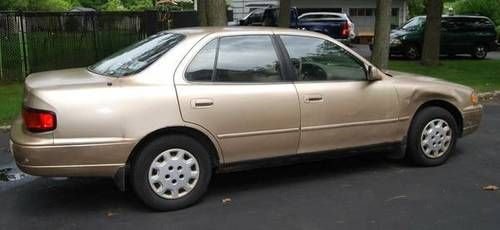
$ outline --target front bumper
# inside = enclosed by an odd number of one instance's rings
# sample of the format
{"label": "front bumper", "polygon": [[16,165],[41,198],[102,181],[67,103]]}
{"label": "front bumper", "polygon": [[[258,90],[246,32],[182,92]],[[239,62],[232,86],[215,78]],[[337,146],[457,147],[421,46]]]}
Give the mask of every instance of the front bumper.
{"label": "front bumper", "polygon": [[464,136],[472,133],[478,129],[480,125],[482,116],[482,107],[481,105],[477,105],[475,106],[471,106],[467,108],[462,112],[463,122],[462,136]]}

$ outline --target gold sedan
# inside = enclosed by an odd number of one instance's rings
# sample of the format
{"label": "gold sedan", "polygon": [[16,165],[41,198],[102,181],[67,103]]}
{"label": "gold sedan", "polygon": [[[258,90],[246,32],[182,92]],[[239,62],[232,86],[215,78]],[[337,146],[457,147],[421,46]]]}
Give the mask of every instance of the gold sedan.
{"label": "gold sedan", "polygon": [[262,165],[262,163],[287,162],[322,156],[335,156],[339,152],[376,148],[389,149],[393,157],[407,157],[417,165],[430,166],[443,164],[453,151],[457,138],[475,131],[480,124],[482,109],[472,88],[435,79],[396,72],[385,73],[345,46],[325,35],[304,31],[274,28],[249,28],[192,28],[168,31],[154,35],[115,54],[90,67],[32,74],[26,80],[22,116],[14,122],[11,132],[12,150],[19,168],[30,174],[44,176],[96,176],[113,177],[122,190],[128,184],[146,205],[158,210],[171,210],[186,207],[198,201],[207,189],[212,173]]}

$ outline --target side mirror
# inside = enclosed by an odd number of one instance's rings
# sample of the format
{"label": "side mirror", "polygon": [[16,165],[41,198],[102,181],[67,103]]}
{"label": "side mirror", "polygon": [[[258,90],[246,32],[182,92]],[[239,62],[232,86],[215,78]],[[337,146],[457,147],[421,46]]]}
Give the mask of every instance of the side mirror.
{"label": "side mirror", "polygon": [[371,81],[375,81],[382,80],[382,77],[381,72],[371,66],[372,65],[368,66],[367,75],[368,80]]}

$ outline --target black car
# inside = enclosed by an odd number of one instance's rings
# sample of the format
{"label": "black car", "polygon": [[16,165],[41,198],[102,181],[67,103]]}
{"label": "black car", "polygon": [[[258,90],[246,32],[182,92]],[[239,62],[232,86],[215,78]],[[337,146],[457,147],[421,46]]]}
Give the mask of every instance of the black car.
{"label": "black car", "polygon": [[[441,23],[441,40],[440,53],[452,56],[458,54],[468,54],[477,59],[484,59],[489,51],[493,51],[497,49],[496,40],[497,36],[494,22],[489,18],[482,16],[443,16]],[[423,43],[424,29],[426,18],[425,16],[419,16],[411,19],[400,28],[392,31],[390,37],[390,53],[403,55],[409,59],[419,59],[421,48]]]}

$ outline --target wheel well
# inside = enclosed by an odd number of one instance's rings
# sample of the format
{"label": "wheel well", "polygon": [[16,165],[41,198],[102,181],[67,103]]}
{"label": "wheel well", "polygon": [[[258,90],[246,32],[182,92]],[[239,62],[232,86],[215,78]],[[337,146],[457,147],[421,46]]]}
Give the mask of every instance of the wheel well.
{"label": "wheel well", "polygon": [[418,109],[415,114],[428,107],[434,106],[436,107],[440,107],[448,111],[454,118],[457,123],[459,135],[460,136],[462,135],[463,121],[462,115],[460,111],[452,104],[448,102],[440,100],[433,100],[425,103],[421,105]]}
{"label": "wheel well", "polygon": [[220,159],[216,148],[214,144],[210,139],[210,138],[203,133],[193,128],[185,127],[166,127],[168,128],[163,128],[155,131],[142,138],[132,151],[127,161],[128,166],[140,152],[144,146],[156,138],[161,136],[170,135],[186,135],[191,137],[195,139],[199,142],[206,147],[209,153],[213,168],[217,168],[219,165]]}

